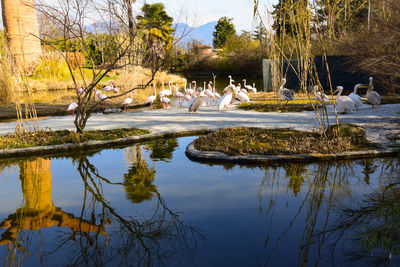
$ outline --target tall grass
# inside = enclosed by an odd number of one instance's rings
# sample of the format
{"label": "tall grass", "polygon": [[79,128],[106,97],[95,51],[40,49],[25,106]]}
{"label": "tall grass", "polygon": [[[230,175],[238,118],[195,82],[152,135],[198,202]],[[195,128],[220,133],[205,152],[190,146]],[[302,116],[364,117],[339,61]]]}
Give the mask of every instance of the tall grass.
{"label": "tall grass", "polygon": [[15,130],[17,135],[32,131],[37,131],[38,127],[36,110],[34,104],[32,91],[26,73],[23,69],[18,69],[13,63],[12,56],[9,49],[8,50],[7,41],[4,32],[0,33],[0,103],[16,103],[17,122],[18,122]]}
{"label": "tall grass", "polygon": [[10,103],[12,96],[12,64],[11,55],[7,45],[6,35],[3,30],[0,34],[0,104]]}
{"label": "tall grass", "polygon": [[34,72],[33,77],[37,79],[45,79],[62,80],[66,80],[70,78],[70,74],[68,66],[66,62],[62,56],[57,52],[51,51],[43,54],[39,56]]}
{"label": "tall grass", "polygon": [[[120,74],[115,82],[116,85],[120,87],[123,91],[127,91],[134,87],[143,85],[148,82],[151,77],[151,70],[139,66],[135,66],[135,67],[120,71]],[[168,84],[169,81],[174,84],[180,84],[184,82],[183,77],[165,72],[166,71],[161,71],[156,73],[153,83],[156,83],[157,85]],[[134,98],[135,102],[144,102],[148,96],[155,94],[152,86],[149,87],[134,91]]]}

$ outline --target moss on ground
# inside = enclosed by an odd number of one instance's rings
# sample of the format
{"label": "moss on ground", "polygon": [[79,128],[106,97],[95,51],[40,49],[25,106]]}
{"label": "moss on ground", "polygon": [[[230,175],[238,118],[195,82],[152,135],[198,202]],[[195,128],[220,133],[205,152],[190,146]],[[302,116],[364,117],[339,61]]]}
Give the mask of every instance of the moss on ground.
{"label": "moss on ground", "polygon": [[295,112],[308,111],[312,111],[314,110],[309,100],[307,103],[300,103],[292,102],[292,101],[286,104],[278,104],[276,100],[272,100],[270,101],[260,101],[248,103],[244,103],[239,106],[239,109],[248,110],[254,110],[260,112]]}
{"label": "moss on ground", "polygon": [[299,154],[322,153],[338,153],[346,151],[366,150],[372,147],[364,137],[355,139],[350,137],[331,137],[327,138],[319,133],[298,131],[290,129],[274,129],[252,128],[224,128],[204,136],[200,137],[194,141],[195,148],[201,151],[217,151],[225,153],[229,155],[249,155],[253,154],[262,155],[282,155]]}
{"label": "moss on ground", "polygon": [[0,136],[0,149],[9,149],[31,147],[39,146],[56,145],[68,143],[80,143],[88,141],[95,141],[110,140],[132,136],[142,135],[150,133],[151,131],[134,128],[122,128],[124,129],[104,130],[85,131],[84,133],[80,134],[66,130],[52,131],[40,131],[27,133],[20,135],[12,135]]}

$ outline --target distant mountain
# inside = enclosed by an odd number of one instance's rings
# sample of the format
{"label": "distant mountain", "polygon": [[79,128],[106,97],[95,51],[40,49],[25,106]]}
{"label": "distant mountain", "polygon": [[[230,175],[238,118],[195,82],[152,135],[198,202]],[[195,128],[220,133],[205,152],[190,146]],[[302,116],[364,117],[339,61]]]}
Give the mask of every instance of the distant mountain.
{"label": "distant mountain", "polygon": [[176,30],[175,36],[178,38],[182,36],[182,33],[186,35],[182,38],[181,42],[185,44],[186,43],[193,40],[197,40],[203,44],[210,45],[212,46],[213,32],[215,31],[215,27],[217,23],[216,21],[213,21],[197,27],[191,27],[188,25],[184,23],[178,23],[173,26]]}

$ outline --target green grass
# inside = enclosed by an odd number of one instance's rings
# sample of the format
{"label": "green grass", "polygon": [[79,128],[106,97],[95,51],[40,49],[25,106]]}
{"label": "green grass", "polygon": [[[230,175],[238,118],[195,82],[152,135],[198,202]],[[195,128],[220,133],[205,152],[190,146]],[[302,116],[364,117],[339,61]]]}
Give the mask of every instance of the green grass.
{"label": "green grass", "polygon": [[290,101],[290,102],[286,104],[283,101],[281,105],[275,100],[267,100],[265,101],[260,101],[248,103],[244,103],[239,106],[239,109],[248,110],[254,110],[260,112],[293,112],[308,111],[312,111],[313,109],[312,105],[311,105],[309,100],[300,100]]}
{"label": "green grass", "polygon": [[124,137],[142,135],[150,133],[150,131],[136,128],[122,128],[124,129],[106,130],[85,131],[84,133],[80,134],[66,130],[52,131],[41,131],[28,133],[21,135],[12,135],[0,136],[0,148],[5,149],[22,148],[39,146],[56,145],[68,143],[80,143],[88,141],[92,141],[111,140]]}
{"label": "green grass", "polygon": [[225,153],[229,155],[248,155],[252,154],[265,155],[281,155],[298,154],[321,153],[336,153],[340,152],[365,149],[370,147],[365,138],[335,137],[326,138],[318,133],[312,132],[305,132],[288,129],[274,129],[252,128],[224,128],[204,136],[199,137],[194,143],[195,148],[202,151],[217,151]]}

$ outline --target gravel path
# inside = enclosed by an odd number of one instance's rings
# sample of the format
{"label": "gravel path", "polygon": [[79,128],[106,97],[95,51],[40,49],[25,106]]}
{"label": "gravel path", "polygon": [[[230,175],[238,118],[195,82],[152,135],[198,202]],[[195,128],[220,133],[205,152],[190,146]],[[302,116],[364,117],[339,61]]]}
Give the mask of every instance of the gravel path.
{"label": "gravel path", "polygon": [[[270,112],[266,113],[240,110],[233,107],[229,111],[218,112],[215,107],[202,107],[197,114],[189,114],[186,109],[154,110],[146,110],[109,114],[95,114],[89,119],[86,130],[101,129],[110,129],[136,127],[150,130],[157,133],[168,131],[196,130],[201,129],[214,129],[232,126],[243,126],[273,128],[291,128],[310,131],[319,128],[314,112],[292,112],[288,113]],[[384,144],[390,143],[387,137],[396,133],[400,133],[400,104],[392,104],[388,105],[383,105],[376,108],[372,109],[370,105],[365,105],[356,112],[351,114],[339,114],[339,121],[343,122],[356,123],[366,128],[367,132],[367,138],[372,141]],[[74,130],[73,116],[63,116],[44,118],[39,120],[39,126],[41,129],[50,128],[53,130],[64,129]],[[0,135],[14,132],[16,126],[16,122],[11,122],[7,123],[0,123]],[[331,123],[335,123],[335,118],[332,105],[328,111]]]}

